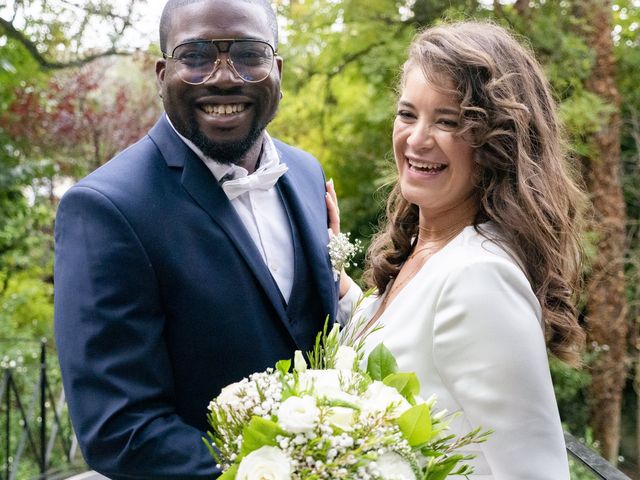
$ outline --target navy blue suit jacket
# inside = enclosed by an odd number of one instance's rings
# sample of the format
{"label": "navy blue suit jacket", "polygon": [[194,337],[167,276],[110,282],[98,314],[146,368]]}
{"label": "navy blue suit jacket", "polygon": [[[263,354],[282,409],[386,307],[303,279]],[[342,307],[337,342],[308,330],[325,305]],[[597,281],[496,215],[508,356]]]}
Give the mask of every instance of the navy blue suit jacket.
{"label": "navy blue suit jacket", "polygon": [[326,246],[328,242],[324,178],[321,167],[311,155],[276,141],[277,150],[289,169],[278,183],[301,242],[313,283],[307,286],[322,307],[302,328],[293,326],[272,276],[228,199],[206,166],[179,138],[163,116],[148,135],[71,188],[59,204],[55,230],[55,336],[71,418],[88,465],[111,478],[213,478],[214,463],[201,439],[206,428],[207,403],[226,385],[275,364],[278,359],[291,358],[295,349],[310,350],[310,339],[322,326],[326,315],[336,312],[337,293]]}

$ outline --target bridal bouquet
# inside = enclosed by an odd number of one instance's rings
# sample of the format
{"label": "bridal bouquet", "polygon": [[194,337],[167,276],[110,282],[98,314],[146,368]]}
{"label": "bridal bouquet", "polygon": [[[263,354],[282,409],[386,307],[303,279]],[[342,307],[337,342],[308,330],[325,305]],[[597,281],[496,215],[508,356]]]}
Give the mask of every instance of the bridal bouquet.
{"label": "bridal bouquet", "polygon": [[295,352],[292,369],[291,360],[280,360],[273,369],[253,374],[239,382],[228,386],[210,403],[208,417],[212,430],[205,442],[222,470],[221,480],[303,479],[440,480],[451,474],[468,475],[473,469],[462,462],[472,458],[455,452],[459,447],[485,440],[488,433],[475,430],[461,437],[446,434],[450,418],[445,417],[445,412],[434,413],[435,398],[424,400],[419,397],[420,386],[415,374],[398,372],[396,362],[390,351],[381,344],[369,354],[366,372],[359,367],[362,357],[362,339],[356,347],[344,345],[337,325],[327,334],[326,328],[319,334],[313,351],[307,354],[309,365],[300,351]]}

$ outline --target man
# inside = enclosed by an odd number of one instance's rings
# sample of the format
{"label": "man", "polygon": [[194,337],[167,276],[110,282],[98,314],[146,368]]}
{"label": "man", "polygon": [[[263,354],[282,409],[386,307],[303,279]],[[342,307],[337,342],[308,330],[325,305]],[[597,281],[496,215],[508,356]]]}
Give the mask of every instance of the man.
{"label": "man", "polygon": [[226,385],[292,356],[295,349],[309,350],[328,313],[334,315],[337,294],[326,246],[328,241],[324,178],[320,166],[310,155],[270,138],[264,130],[277,111],[283,60],[275,54],[277,35],[275,15],[266,0],[169,0],[162,15],[160,37],[163,59],[157,62],[156,73],[165,113],[148,135],[70,189],[60,203],[56,222],[55,333],[70,414],[85,457],[91,467],[114,479],[170,479],[211,478],[216,474],[215,464],[203,442],[208,402]]}

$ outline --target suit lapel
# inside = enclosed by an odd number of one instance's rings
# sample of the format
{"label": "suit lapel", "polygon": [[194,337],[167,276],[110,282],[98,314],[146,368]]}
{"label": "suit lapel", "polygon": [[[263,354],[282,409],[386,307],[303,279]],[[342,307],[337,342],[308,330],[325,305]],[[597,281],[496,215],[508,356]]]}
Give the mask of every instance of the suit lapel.
{"label": "suit lapel", "polygon": [[261,255],[235,210],[209,170],[200,159],[193,155],[185,164],[182,179],[183,186],[191,196],[225,232],[265,290],[280,313],[284,315],[284,311],[280,295],[276,285]]}
{"label": "suit lapel", "polygon": [[222,189],[218,184],[213,175],[206,166],[196,155],[176,134],[163,116],[149,134],[162,153],[170,167],[181,167],[183,171],[181,181],[184,188],[188,193],[208,214],[217,225],[223,230],[235,247],[272,302],[280,318],[293,338],[280,292],[261,255],[239,217]]}
{"label": "suit lapel", "polygon": [[[163,115],[148,134],[158,148],[169,166],[183,169],[181,181],[183,186],[188,193],[226,234],[246,263],[270,299],[280,318],[291,336],[295,341],[286,313],[282,298],[277,286],[254,243],[224,192],[206,166],[186,144],[181,140]],[[324,311],[334,316],[337,302],[337,291],[333,279],[326,245],[328,238],[326,227],[326,219],[319,218],[315,221],[311,209],[304,200],[306,196],[296,186],[294,175],[297,165],[296,159],[288,158],[280,148],[276,147],[283,162],[289,164],[290,170],[282,176],[277,184],[286,197],[292,217],[298,228],[300,238],[318,289]]]}
{"label": "suit lapel", "polygon": [[[303,201],[303,197],[296,187],[291,174],[288,172],[283,175],[278,183],[288,202],[293,221],[296,223],[303,247],[320,295],[324,311],[334,317],[336,301],[335,283],[333,278],[327,251],[326,243],[328,242],[327,231],[322,222],[313,222],[318,224],[313,226],[309,220],[314,218],[307,204]],[[282,152],[278,148],[279,154],[283,156]]]}

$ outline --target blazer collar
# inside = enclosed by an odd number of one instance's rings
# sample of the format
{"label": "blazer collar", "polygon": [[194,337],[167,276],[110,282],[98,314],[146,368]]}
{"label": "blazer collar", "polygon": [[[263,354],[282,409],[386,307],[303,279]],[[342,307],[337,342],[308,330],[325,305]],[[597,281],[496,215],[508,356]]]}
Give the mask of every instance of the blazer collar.
{"label": "blazer collar", "polygon": [[334,280],[327,248],[328,238],[326,223],[309,221],[314,218],[311,212],[311,208],[305,198],[301,189],[296,186],[295,178],[297,163],[288,158],[281,148],[276,145],[277,149],[282,161],[291,168],[281,178],[278,183],[288,202],[293,219],[298,228],[305,253],[308,259],[312,274],[315,280],[324,310],[328,314],[335,318],[337,299],[337,293],[336,284]]}
{"label": "blazer collar", "polygon": [[[169,167],[183,169],[181,181],[184,188],[189,194],[225,232],[247,264],[269,297],[279,316],[294,339],[280,293],[277,286],[254,243],[224,192],[208,168],[180,138],[167,121],[164,114],[148,134],[160,151]],[[333,317],[337,300],[337,294],[326,246],[327,238],[326,226],[317,222],[310,222],[313,217],[305,195],[296,185],[295,175],[299,173],[296,158],[290,158],[276,142],[276,148],[280,157],[290,168],[278,182],[288,202],[294,221],[298,227],[302,243],[318,288],[324,310]]]}
{"label": "blazer collar", "polygon": [[[190,148],[182,141],[163,114],[148,134],[159,149],[169,167],[183,168],[182,184],[189,193],[227,233],[247,262],[284,318],[285,312],[283,308],[280,295],[269,272],[252,240],[223,191],[209,170]],[[327,312],[333,315],[337,301],[337,294],[326,246],[328,238],[325,226],[320,222],[309,223],[312,216],[304,194],[296,185],[295,176],[304,174],[298,171],[298,162],[284,151],[279,142],[274,141],[280,160],[289,166],[290,170],[283,175],[278,183],[285,194],[295,221],[299,228],[301,238],[322,298],[323,304]]]}
{"label": "blazer collar", "polygon": [[[169,167],[183,169],[181,180],[183,186],[188,193],[226,234],[237,250],[270,299],[278,315],[295,342],[295,339],[278,288],[254,243],[224,192],[211,172],[197,155],[182,141],[163,115],[148,134],[158,148]],[[298,227],[300,236],[325,312],[334,318],[337,301],[337,294],[326,247],[327,237],[326,226],[319,222],[310,222],[313,217],[304,192],[296,186],[295,175],[299,174],[296,159],[285,153],[276,142],[276,148],[282,162],[286,163],[290,168],[280,179],[278,183],[286,198],[294,221]]]}
{"label": "blazer collar", "polygon": [[233,244],[239,254],[245,261],[249,269],[256,278],[266,293],[281,320],[295,341],[278,288],[253,241],[227,197],[211,172],[202,161],[179,137],[163,116],[149,132],[149,136],[159,149],[169,167],[182,169],[181,183],[183,187],[194,200],[226,234]]}
{"label": "blazer collar", "polygon": [[180,168],[184,167],[187,158],[194,154],[184,142],[180,138],[169,124],[165,112],[151,129],[148,134],[151,139],[157,147],[169,167],[176,167]]}

